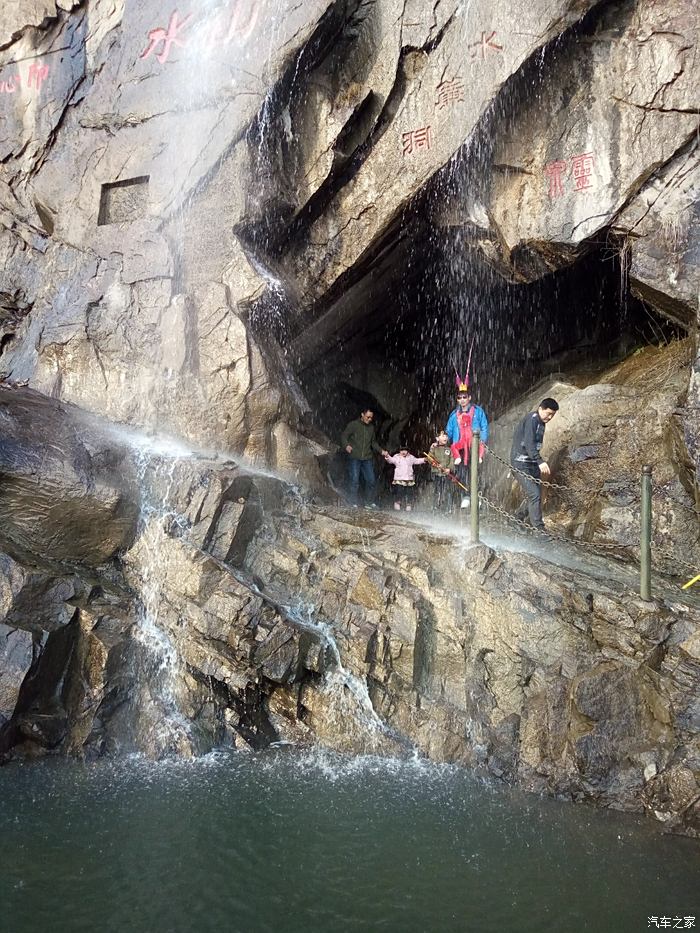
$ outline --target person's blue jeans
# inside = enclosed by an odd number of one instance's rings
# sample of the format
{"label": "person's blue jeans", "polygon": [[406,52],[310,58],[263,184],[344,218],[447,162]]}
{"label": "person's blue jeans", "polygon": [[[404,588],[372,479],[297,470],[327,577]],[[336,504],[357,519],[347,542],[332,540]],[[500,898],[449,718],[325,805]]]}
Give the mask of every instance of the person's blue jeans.
{"label": "person's blue jeans", "polygon": [[361,475],[364,486],[366,500],[368,504],[373,504],[375,499],[375,491],[376,481],[372,459],[366,460],[361,460],[350,457],[348,461],[348,473],[350,497],[352,504],[359,504],[359,484]]}

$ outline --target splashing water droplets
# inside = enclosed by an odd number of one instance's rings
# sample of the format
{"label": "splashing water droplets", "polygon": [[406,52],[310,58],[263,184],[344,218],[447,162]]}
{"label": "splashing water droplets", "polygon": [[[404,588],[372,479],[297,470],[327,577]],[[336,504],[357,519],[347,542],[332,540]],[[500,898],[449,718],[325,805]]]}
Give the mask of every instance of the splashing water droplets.
{"label": "splashing water droplets", "polygon": [[192,454],[176,443],[156,439],[149,447],[143,442],[135,448],[135,459],[141,492],[140,534],[136,554],[136,573],[139,581],[140,603],[135,639],[144,649],[143,667],[146,680],[141,694],[142,700],[148,701],[150,726],[147,730],[147,744],[156,757],[170,754],[191,755],[193,751],[191,725],[180,709],[181,664],[177,650],[169,634],[158,622],[164,593],[168,584],[168,569],[164,559],[167,549],[163,546],[169,530],[181,517],[169,507],[178,461]]}
{"label": "splashing water droplets", "polygon": [[387,728],[375,711],[366,682],[347,669],[343,664],[340,651],[333,628],[328,622],[318,621],[314,608],[307,606],[287,609],[289,616],[300,626],[319,635],[324,649],[330,656],[332,661],[325,673],[323,691],[331,700],[331,714],[341,726],[346,727],[348,723],[355,722],[365,734],[370,750],[374,748],[376,740],[389,734]]}

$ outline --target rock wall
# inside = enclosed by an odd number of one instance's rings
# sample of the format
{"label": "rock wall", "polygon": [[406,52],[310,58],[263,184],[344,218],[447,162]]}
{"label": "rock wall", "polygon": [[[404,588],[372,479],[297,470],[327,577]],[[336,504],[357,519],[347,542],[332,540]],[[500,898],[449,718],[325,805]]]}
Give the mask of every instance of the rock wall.
{"label": "rock wall", "polygon": [[[573,571],[535,556],[482,547],[468,552],[456,538],[308,502],[276,476],[251,474],[231,460],[134,454],[134,443],[70,405],[120,423],[178,435],[194,447],[236,455],[320,490],[319,458],[330,446],[316,431],[294,367],[309,369],[357,317],[386,312],[397,277],[420,274],[423,236],[441,237],[440,224],[461,227],[464,242],[514,281],[530,281],[572,262],[603,239],[622,253],[631,290],[689,332],[697,325],[697,5],[690,1],[531,0],[527,3],[312,0],[303,4],[223,0],[207,10],[132,0],[35,1],[5,4],[0,17],[0,365],[11,386],[0,393],[0,499],[5,520],[0,531],[0,754],[99,753],[135,747],[151,754],[193,754],[221,741],[256,748],[281,738],[394,753],[409,742],[434,760],[459,761],[539,791],[653,813],[673,828],[698,832],[698,611],[669,589],[648,605],[631,596],[629,576],[593,562]],[[697,496],[698,364],[691,341],[680,369],[606,374],[602,385],[569,385],[570,412],[550,437],[566,475],[584,477],[594,457],[571,458],[579,449],[608,445],[609,483],[560,510],[559,520],[583,540],[633,549],[630,449],[643,457],[650,432],[663,487],[691,507]],[[673,507],[655,533],[673,556],[696,560],[697,526]],[[387,400],[400,383],[368,378]]]}
{"label": "rock wall", "polygon": [[[336,284],[390,228],[422,186],[466,142],[492,98],[529,56],[578,20],[593,4],[543,0],[500,13],[487,4],[440,3],[434,14],[418,4],[317,2],[273,11],[261,0],[230,0],[205,13],[182,9],[162,10],[158,4],[93,0],[67,5],[28,4],[7,10],[2,21],[0,149],[6,170],[2,199],[3,313],[3,367],[14,378],[125,423],[156,424],[201,445],[236,451],[316,482],[314,446],[297,434],[304,426],[304,402],[275,346],[317,302],[326,303]],[[257,309],[258,337],[247,322],[251,308]],[[514,33],[508,25],[516,14],[522,26]]]}
{"label": "rock wall", "polygon": [[[259,749],[275,741],[318,742],[344,751],[401,754],[411,747],[435,761],[458,762],[532,790],[624,809],[646,810],[677,831],[700,831],[698,684],[700,611],[659,577],[651,603],[636,597],[637,577],[626,565],[580,551],[556,556],[551,545],[532,554],[483,545],[470,548],[454,524],[441,533],[391,517],[310,503],[276,477],[250,473],[233,462],[165,454],[111,437],[109,465],[99,447],[108,426],[28,389],[4,390],[4,408],[19,422],[34,423],[48,405],[53,413],[43,437],[23,438],[25,453],[73,439],[60,475],[50,461],[36,479],[51,486],[53,503],[19,484],[2,528],[0,750],[4,757],[51,753],[96,755],[136,749],[151,755],[197,754],[219,743]],[[98,499],[76,498],[75,468],[88,457],[95,476],[99,466],[131,508],[105,514]],[[47,549],[24,528],[24,522],[42,538],[42,515],[59,508],[62,529],[75,517],[73,540],[51,539]],[[139,476],[138,538],[130,548],[123,515],[135,516],[131,470]],[[17,462],[3,465],[3,488],[12,488]],[[99,515],[102,542],[81,530]]]}
{"label": "rock wall", "polygon": [[122,422],[160,427],[199,446],[240,453],[316,485],[321,481],[315,458],[328,444],[310,430],[311,413],[294,377],[294,364],[310,365],[347,319],[384,304],[397,264],[420,265],[420,251],[399,248],[428,215],[464,226],[485,255],[509,276],[529,280],[570,262],[603,234],[624,245],[632,289],[686,328],[697,322],[696,241],[695,45],[699,12],[690,0],[626,0],[601,6],[589,0],[543,0],[499,6],[441,1],[433,10],[420,3],[322,1],[272,10],[264,0],[222,0],[207,12],[142,3],[87,0],[68,4],[32,3],[9,6],[0,19],[0,151],[5,170],[1,191],[0,365],[12,378]]}
{"label": "rock wall", "polygon": [[[579,570],[557,566],[542,556],[466,547],[463,538],[420,531],[399,520],[309,505],[276,482],[217,471],[204,492],[198,468],[190,483],[178,483],[178,498],[190,522],[178,539],[166,543],[169,604],[160,621],[171,631],[191,672],[223,683],[233,696],[255,695],[264,735],[295,741],[317,741],[342,750],[395,752],[407,741],[432,760],[461,762],[530,789],[625,809],[648,810],[673,828],[699,832],[697,683],[700,613],[665,588],[652,604],[635,596],[636,579],[612,568],[608,559],[585,561]],[[365,685],[383,729],[367,719],[357,685]],[[340,657],[331,652],[322,632],[332,632]],[[328,678],[340,661],[345,671],[339,681]],[[186,630],[177,621],[184,615],[195,620]],[[240,718],[228,718],[240,736]]]}
{"label": "rock wall", "polygon": [[[263,352],[245,325],[246,307],[266,284],[249,263],[231,231],[244,209],[245,187],[226,178],[225,156],[235,159],[245,147],[244,135],[270,89],[300,53],[329,6],[322,2],[291,8],[284,17],[272,17],[253,0],[230,4],[208,15],[162,10],[160,4],[98,2],[55,8],[41,18],[26,5],[24,28],[2,22],[0,147],[6,168],[2,207],[4,369],[14,378],[118,421],[160,427],[205,445],[234,450],[293,472],[301,459],[307,479],[314,481],[314,455],[298,443],[292,429],[302,416],[283,378],[269,376]],[[214,183],[204,201],[199,194],[221,165],[217,183],[226,187],[224,199]],[[206,273],[192,271],[206,257]]]}
{"label": "rock wall", "polygon": [[502,131],[496,132],[485,180],[485,210],[492,225],[489,252],[500,251],[511,275],[527,279],[568,263],[576,252],[590,247],[595,238],[609,229],[626,244],[631,285],[654,306],[653,291],[667,295],[666,309],[687,326],[697,323],[697,271],[690,255],[684,260],[696,222],[692,205],[697,199],[697,181],[694,177],[698,121],[695,91],[697,76],[695,60],[700,14],[695,4],[615,1],[551,51],[531,74],[532,84]]}
{"label": "rock wall", "polygon": [[653,565],[663,572],[691,579],[700,563],[700,534],[694,462],[687,456],[684,440],[684,408],[687,398],[688,369],[694,354],[693,342],[688,339],[660,347],[644,347],[616,366],[595,374],[580,367],[546,380],[529,391],[493,424],[489,446],[493,455],[486,462],[486,496],[514,513],[522,498],[521,490],[509,475],[510,446],[514,427],[525,411],[534,410],[544,397],[555,397],[562,408],[546,430],[543,453],[553,470],[556,487],[546,489],[543,498],[546,518],[555,529],[581,543],[598,544],[639,563],[641,471],[644,464],[653,465]]}

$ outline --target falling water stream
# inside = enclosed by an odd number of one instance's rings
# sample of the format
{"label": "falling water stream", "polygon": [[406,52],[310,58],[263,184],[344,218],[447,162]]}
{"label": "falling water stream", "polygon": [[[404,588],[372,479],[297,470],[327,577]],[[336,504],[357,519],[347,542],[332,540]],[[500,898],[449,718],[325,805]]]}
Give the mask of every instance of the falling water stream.
{"label": "falling water stream", "polygon": [[[178,525],[185,532],[188,523],[173,505],[178,467],[197,453],[175,440],[149,436],[121,429],[118,433],[132,446],[141,496],[141,507],[138,542],[131,555],[134,575],[139,591],[139,610],[135,634],[136,641],[143,646],[145,657],[140,670],[135,673],[141,689],[138,701],[140,717],[146,715],[148,722],[146,745],[156,757],[175,755],[191,755],[198,745],[191,723],[181,710],[182,683],[184,668],[173,639],[160,620],[162,602],[167,596],[167,539]],[[344,666],[333,625],[320,619],[314,607],[297,605],[292,607],[280,607],[292,623],[317,635],[327,658],[321,691],[329,698],[328,713],[340,733],[348,728],[361,737],[363,746],[369,751],[379,751],[382,737],[390,734],[374,710],[365,681]],[[240,579],[251,591],[265,598],[254,581]],[[259,475],[273,475],[266,471],[254,471]]]}
{"label": "falling water stream", "polygon": [[346,668],[343,663],[333,627],[327,622],[319,620],[313,607],[288,608],[289,617],[302,627],[319,635],[322,644],[330,656],[330,661],[324,675],[323,691],[331,698],[330,711],[337,727],[342,731],[348,730],[349,724],[363,732],[366,749],[372,750],[376,740],[389,733],[385,725],[376,713],[370,697],[366,682]]}
{"label": "falling water stream", "polygon": [[160,445],[150,442],[135,449],[138,482],[141,490],[141,507],[137,553],[137,571],[140,584],[140,606],[134,638],[143,645],[146,653],[145,668],[149,698],[153,708],[153,726],[149,743],[159,754],[191,754],[191,724],[180,710],[178,698],[178,683],[180,675],[180,662],[176,648],[169,634],[158,622],[166,582],[163,565],[164,544],[170,525],[180,518],[170,505],[170,496],[178,460],[190,454],[175,444]]}

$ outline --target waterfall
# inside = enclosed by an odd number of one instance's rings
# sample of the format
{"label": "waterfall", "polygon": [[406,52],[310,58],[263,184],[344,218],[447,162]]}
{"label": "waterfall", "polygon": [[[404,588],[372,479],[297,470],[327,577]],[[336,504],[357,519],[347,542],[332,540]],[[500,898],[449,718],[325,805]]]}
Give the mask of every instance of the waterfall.
{"label": "waterfall", "polygon": [[341,734],[344,730],[349,733],[357,733],[367,746],[366,751],[376,751],[388,740],[395,738],[376,712],[372,703],[366,682],[344,666],[333,628],[328,622],[318,620],[314,607],[306,605],[286,608],[288,616],[298,625],[318,635],[325,650],[330,654],[332,661],[325,673],[321,691],[329,700],[329,725]]}
{"label": "waterfall", "polygon": [[134,550],[134,570],[139,584],[139,608],[134,637],[144,650],[137,714],[148,751],[158,757],[174,754],[189,756],[193,754],[193,739],[191,723],[181,710],[182,696],[182,668],[177,649],[168,631],[159,621],[163,596],[167,586],[167,549],[164,545],[173,524],[181,520],[170,504],[171,493],[176,482],[175,474],[178,463],[192,454],[175,444],[139,441],[134,445],[135,461],[141,494],[141,504],[138,543]]}
{"label": "waterfall", "polygon": [[[142,750],[157,758],[173,755],[190,756],[198,752],[198,733],[188,714],[187,673],[168,622],[163,617],[163,601],[171,585],[170,577],[178,568],[171,568],[172,550],[170,539],[179,526],[185,529],[185,519],[174,504],[182,477],[180,469],[195,453],[179,444],[129,432],[141,497],[138,541],[129,554],[130,576],[138,592],[139,607],[133,636],[138,646],[134,667],[135,686],[132,712],[135,735]],[[322,682],[312,690],[313,702],[319,702],[323,710],[321,732],[328,730],[328,735],[347,737],[348,747],[369,752],[380,752],[395,740],[374,709],[365,680],[344,665],[333,625],[319,618],[314,605],[298,604],[292,607],[277,606],[293,625],[313,633],[318,639],[328,661]],[[253,581],[223,562],[217,562],[253,593],[267,599]]]}

